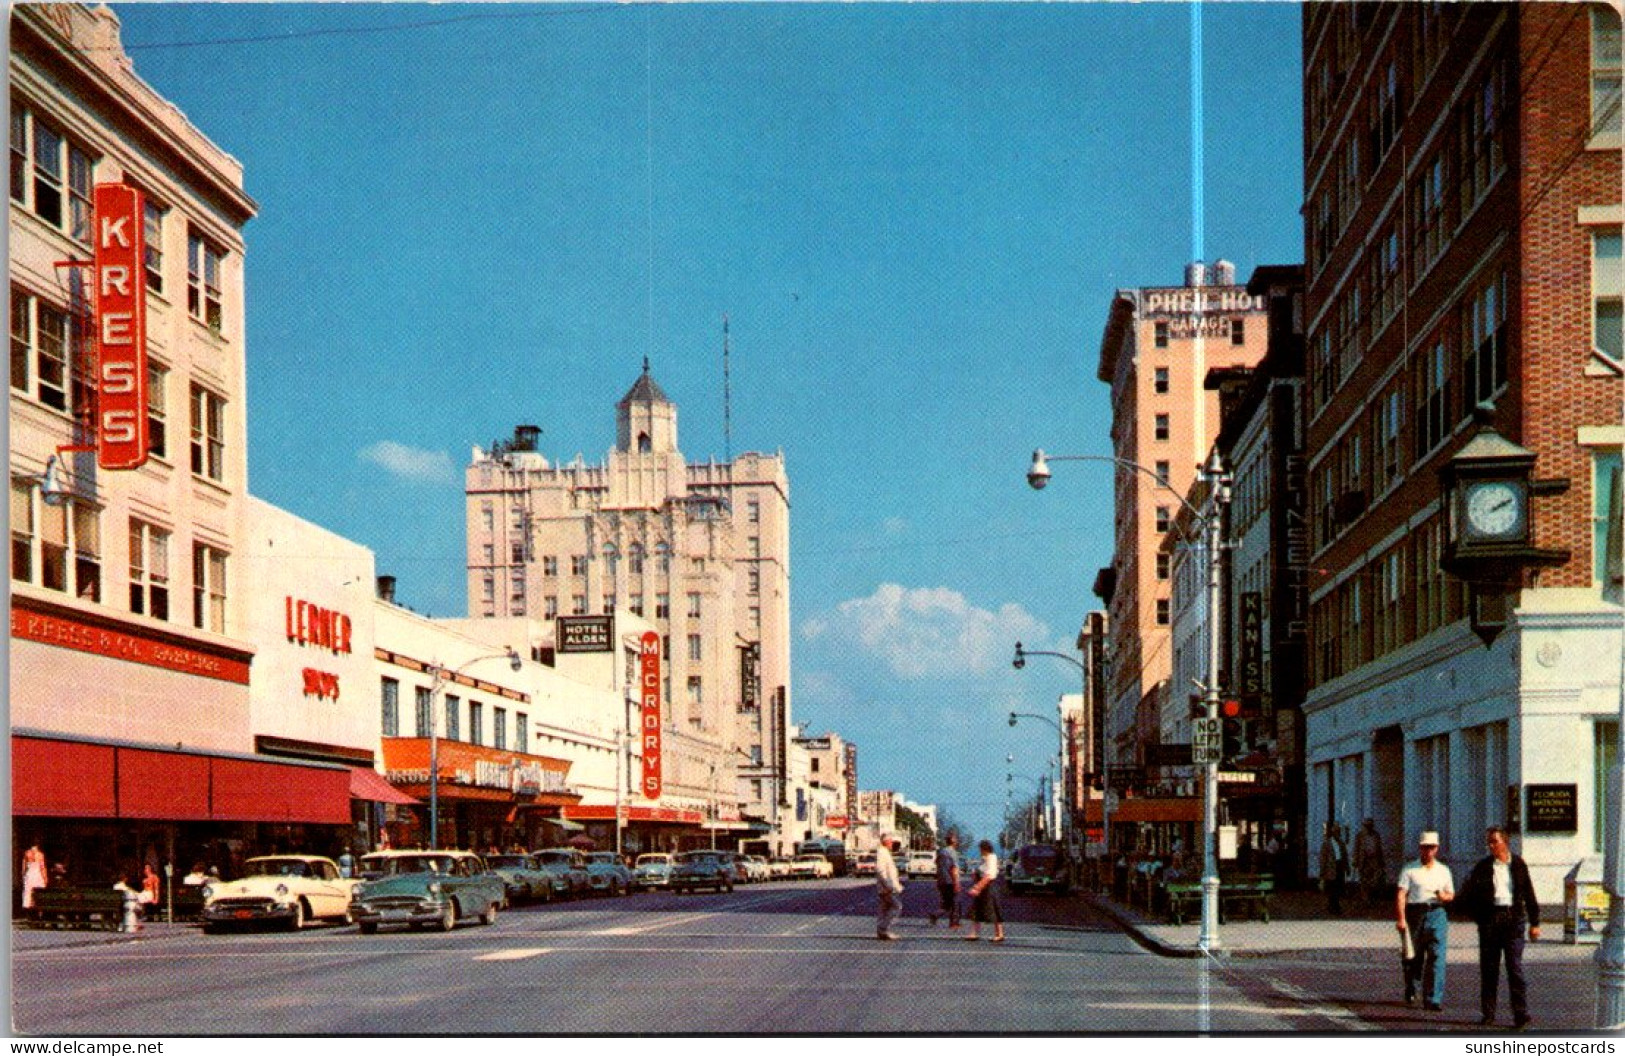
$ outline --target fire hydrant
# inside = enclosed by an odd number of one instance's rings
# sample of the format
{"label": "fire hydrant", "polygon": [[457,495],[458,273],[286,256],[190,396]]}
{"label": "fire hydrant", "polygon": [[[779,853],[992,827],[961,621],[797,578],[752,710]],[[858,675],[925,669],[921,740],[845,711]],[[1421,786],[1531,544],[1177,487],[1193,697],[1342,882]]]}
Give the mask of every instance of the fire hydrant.
{"label": "fire hydrant", "polygon": [[129,933],[142,930],[139,896],[134,890],[123,887],[123,910],[120,931]]}

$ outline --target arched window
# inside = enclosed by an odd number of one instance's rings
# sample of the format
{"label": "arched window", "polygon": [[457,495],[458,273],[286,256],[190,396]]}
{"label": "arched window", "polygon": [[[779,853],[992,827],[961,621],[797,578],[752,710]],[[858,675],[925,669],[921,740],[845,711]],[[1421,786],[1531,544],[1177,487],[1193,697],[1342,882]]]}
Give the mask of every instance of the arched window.
{"label": "arched window", "polygon": [[629,574],[640,575],[644,572],[644,550],[640,544],[634,543],[628,549],[629,569]]}
{"label": "arched window", "polygon": [[610,543],[603,546],[603,554],[605,575],[612,583],[617,575],[619,554],[614,544]]}
{"label": "arched window", "polygon": [[663,574],[670,574],[670,547],[666,542],[662,541],[656,544],[654,549],[657,571]]}
{"label": "arched window", "polygon": [[652,442],[649,433],[639,433],[638,442],[638,453],[650,453],[652,450]]}

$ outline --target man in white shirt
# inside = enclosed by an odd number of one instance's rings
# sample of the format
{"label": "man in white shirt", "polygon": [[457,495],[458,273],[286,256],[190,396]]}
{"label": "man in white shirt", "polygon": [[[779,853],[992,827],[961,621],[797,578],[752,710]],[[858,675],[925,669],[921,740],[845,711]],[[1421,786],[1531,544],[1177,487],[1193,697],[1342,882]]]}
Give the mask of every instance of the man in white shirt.
{"label": "man in white shirt", "polygon": [[901,894],[903,887],[892,852],[897,842],[895,837],[888,834],[883,836],[876,853],[876,879],[878,904],[877,925],[877,938],[884,941],[893,941],[898,938],[891,930],[901,912]]}
{"label": "man in white shirt", "polygon": [[1456,897],[1450,869],[1437,859],[1439,840],[1438,832],[1424,831],[1419,838],[1419,858],[1407,864],[1399,875],[1396,902],[1397,928],[1402,933],[1409,933],[1415,956],[1404,960],[1405,1001],[1413,1006],[1417,999],[1417,985],[1421,984],[1423,1008],[1432,1011],[1440,1011],[1444,997],[1448,923],[1444,906]]}

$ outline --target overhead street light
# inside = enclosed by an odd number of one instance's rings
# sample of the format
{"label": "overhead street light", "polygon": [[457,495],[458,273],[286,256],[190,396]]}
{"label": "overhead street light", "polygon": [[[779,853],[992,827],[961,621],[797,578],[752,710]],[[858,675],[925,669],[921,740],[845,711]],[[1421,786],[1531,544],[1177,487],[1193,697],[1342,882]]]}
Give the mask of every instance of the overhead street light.
{"label": "overhead street light", "polygon": [[510,646],[503,652],[480,656],[466,661],[454,670],[448,670],[442,665],[436,664],[429,702],[430,754],[430,829],[429,846],[431,850],[438,849],[438,786],[439,782],[438,747],[439,709],[437,703],[447,684],[453,681],[468,668],[479,662],[495,659],[507,659],[513,671],[518,672],[522,667],[522,661],[518,653]]}
{"label": "overhead street light", "polygon": [[[1025,649],[1022,642],[1016,641],[1012,666],[1018,670],[1024,669],[1027,656],[1044,656],[1062,660],[1078,668],[1082,681],[1080,693],[1080,709],[1086,720],[1090,717],[1087,666],[1081,661],[1063,653],[1050,651]],[[1064,828],[1068,830],[1063,836],[1075,833],[1075,826],[1071,824],[1071,801],[1073,789],[1081,783],[1074,774],[1068,774],[1068,761],[1076,756],[1068,751],[1073,745],[1071,735],[1057,727],[1061,736],[1060,772],[1066,785],[1067,823]],[[1106,847],[1110,848],[1109,831],[1103,815],[1103,835]],[[1092,745],[1093,732],[1090,722],[1085,721],[1085,736]],[[1043,470],[1042,480],[1048,480],[1047,466],[1040,466]],[[1080,863],[1074,858],[1075,867],[1082,867]],[[1029,473],[1029,479],[1033,480],[1034,474]],[[1013,714],[1010,725],[1015,725]]]}
{"label": "overhead street light", "polygon": [[[1047,455],[1038,448],[1027,473],[1028,484],[1041,491],[1051,479],[1050,461],[1105,462],[1152,477],[1160,488],[1173,495],[1205,532],[1208,557],[1208,645],[1204,691],[1205,716],[1211,721],[1219,718],[1220,688],[1218,682],[1221,643],[1222,565],[1225,546],[1222,536],[1224,512],[1230,501],[1230,478],[1216,449],[1212,451],[1201,472],[1210,484],[1208,513],[1196,508],[1158,472],[1134,461],[1107,455]],[[1204,763],[1204,874],[1202,880],[1202,920],[1197,946],[1204,951],[1216,950],[1220,944],[1218,933],[1217,817],[1218,796],[1217,761]],[[1109,774],[1109,767],[1103,758],[1102,769]]]}

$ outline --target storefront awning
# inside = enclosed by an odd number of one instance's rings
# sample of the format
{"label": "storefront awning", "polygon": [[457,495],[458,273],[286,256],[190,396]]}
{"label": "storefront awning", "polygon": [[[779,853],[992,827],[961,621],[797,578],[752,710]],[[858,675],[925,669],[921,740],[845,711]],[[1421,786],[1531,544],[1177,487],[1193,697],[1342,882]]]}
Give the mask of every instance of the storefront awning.
{"label": "storefront awning", "polygon": [[351,767],[349,786],[351,798],[374,802],[402,805],[418,805],[421,801],[397,789],[370,767]]}
{"label": "storefront awning", "polygon": [[[1202,818],[1202,800],[1198,797],[1182,797],[1178,798],[1122,798],[1111,815],[1112,823],[1127,822],[1200,822]],[[1103,800],[1093,799],[1086,802],[1084,813],[1087,823],[1092,825],[1101,823]]]}
{"label": "storefront awning", "polygon": [[[684,825],[698,825],[705,819],[700,811],[688,808],[638,805],[621,807],[623,821],[633,823],[660,823]],[[617,808],[613,805],[589,805],[578,804],[564,807],[562,813],[568,818],[578,821],[615,821]]]}
{"label": "storefront awning", "polygon": [[568,819],[547,817],[542,819],[545,823],[551,824],[565,831],[579,832],[584,830],[584,826]]}

